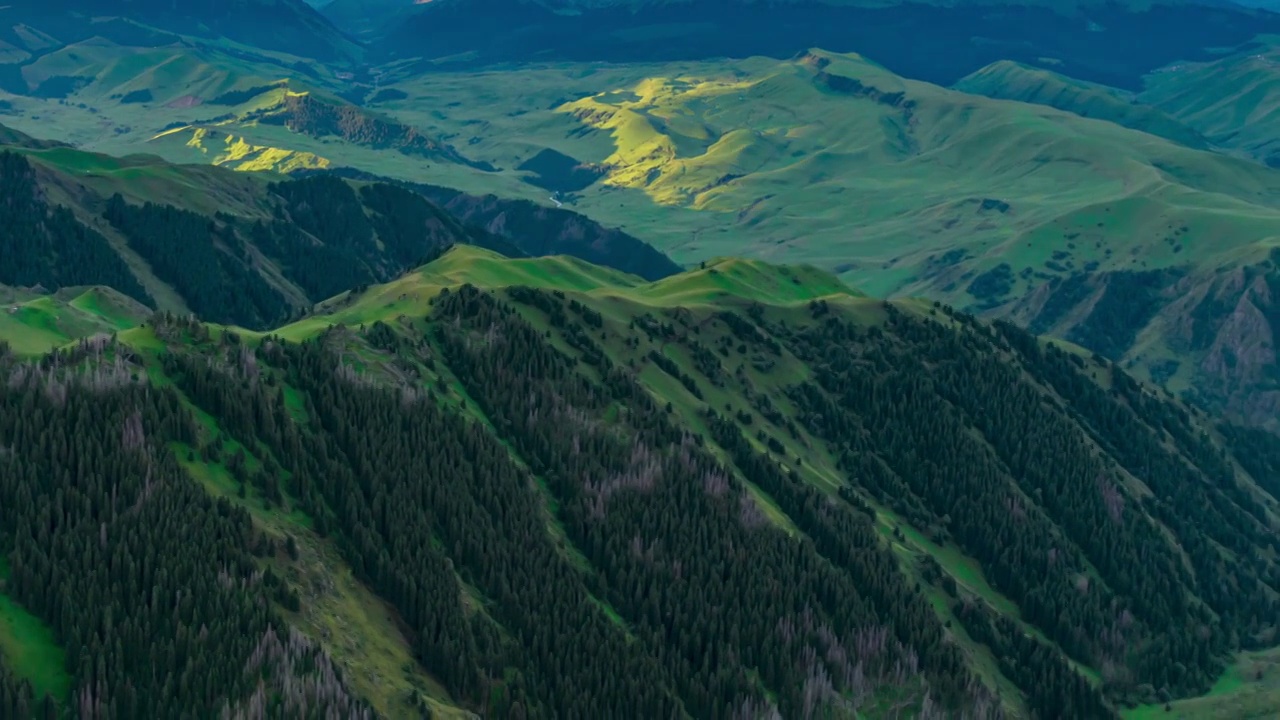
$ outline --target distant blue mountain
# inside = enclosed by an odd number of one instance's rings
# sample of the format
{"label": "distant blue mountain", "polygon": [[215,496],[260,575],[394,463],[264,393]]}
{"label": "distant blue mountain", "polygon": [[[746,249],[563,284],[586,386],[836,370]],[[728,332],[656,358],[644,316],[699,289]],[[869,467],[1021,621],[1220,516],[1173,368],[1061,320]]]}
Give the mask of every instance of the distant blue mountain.
{"label": "distant blue mountain", "polygon": [[1174,61],[1209,57],[1206,48],[1241,45],[1261,33],[1280,33],[1280,16],[1225,3],[1155,3],[1146,8],[1111,2],[1063,11],[1028,3],[960,3],[949,6],[912,2],[874,8],[807,0],[786,3],[731,0],[631,3],[560,3],[554,7],[526,0],[433,0],[388,24],[372,48],[388,56],[441,58],[468,52],[466,64],[480,64],[528,60],[668,61],[758,55],[789,57],[814,45],[838,52],[857,51],[902,75],[946,85],[996,60],[1006,59],[1035,64],[1052,62],[1056,70],[1075,77],[1124,88],[1139,88],[1143,74]]}
{"label": "distant blue mountain", "polygon": [[324,61],[348,60],[357,49],[350,39],[304,0],[9,0],[0,6],[0,39],[15,25],[28,25],[62,42],[75,42],[97,35],[143,45],[172,41],[168,33],[208,38],[226,38],[243,44]]}

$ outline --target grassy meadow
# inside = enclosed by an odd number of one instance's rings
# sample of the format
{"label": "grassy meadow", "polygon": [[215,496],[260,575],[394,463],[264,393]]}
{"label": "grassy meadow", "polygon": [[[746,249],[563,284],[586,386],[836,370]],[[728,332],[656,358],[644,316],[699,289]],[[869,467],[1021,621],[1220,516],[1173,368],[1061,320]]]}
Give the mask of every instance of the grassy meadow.
{"label": "grassy meadow", "polygon": [[8,343],[15,352],[25,355],[40,354],[82,338],[97,334],[109,334],[139,325],[150,313],[149,309],[107,287],[66,288],[56,294],[36,296],[29,293],[0,287],[0,340]]}
{"label": "grassy meadow", "polygon": [[1266,651],[1248,652],[1239,655],[1208,694],[1200,697],[1177,701],[1164,705],[1143,706],[1124,713],[1124,720],[1154,720],[1161,717],[1170,720],[1263,720],[1274,718],[1280,705],[1280,647]]}
{"label": "grassy meadow", "polygon": [[19,677],[30,682],[37,695],[49,694],[57,698],[66,698],[70,690],[71,680],[64,667],[65,661],[64,651],[57,645],[51,629],[4,593],[4,583],[10,576],[7,553],[0,556],[0,653],[7,668]]}

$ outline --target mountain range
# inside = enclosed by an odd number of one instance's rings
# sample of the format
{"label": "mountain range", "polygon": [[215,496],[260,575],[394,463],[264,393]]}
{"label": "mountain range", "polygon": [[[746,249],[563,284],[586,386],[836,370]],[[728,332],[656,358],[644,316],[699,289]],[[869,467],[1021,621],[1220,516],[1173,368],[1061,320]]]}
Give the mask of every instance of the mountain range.
{"label": "mountain range", "polygon": [[1280,708],[1280,110],[1280,14],[1229,2],[360,0],[12,1],[0,14],[0,717],[666,718],[1170,718],[1262,720]]}
{"label": "mountain range", "polygon": [[[827,2],[809,0],[775,3],[711,0],[683,2],[531,2],[524,0],[439,0],[421,5],[415,14],[394,16],[376,42],[382,52],[397,58],[440,58],[466,66],[515,61],[553,61],[662,62],[759,55],[784,58],[813,45],[837,52],[858,52],[907,77],[946,85],[998,59],[1052,64],[1075,77],[1135,90],[1144,74],[1176,61],[1209,59],[1206,48],[1236,46],[1280,28],[1280,16],[1224,3],[1164,2],[1143,3],[1055,2]],[[1139,35],[1143,42],[1123,41]]]}
{"label": "mountain range", "polygon": [[229,41],[242,47],[252,47],[326,61],[349,60],[359,52],[358,46],[308,4],[300,0],[193,0],[179,4],[166,0],[123,0],[105,5],[94,0],[13,0],[0,10],[1,40],[19,52],[38,53],[51,44],[69,44],[97,37],[152,46],[172,43],[185,37],[207,42]]}
{"label": "mountain range", "polygon": [[[1219,424],[1140,384],[1105,360],[925,303],[870,300],[815,269],[728,259],[654,282],[566,258],[508,259],[479,248],[459,246],[384,285],[342,294],[296,322],[262,333],[167,315],[130,316],[112,290],[91,289],[14,304],[17,322],[65,328],[72,312],[111,324],[112,336],[96,334],[34,363],[9,354],[3,399],[43,418],[29,441],[13,424],[2,429],[19,477],[59,477],[73,457],[38,452],[79,432],[54,420],[88,407],[123,417],[92,424],[78,442],[108,455],[142,447],[161,475],[139,514],[109,524],[105,550],[128,561],[136,544],[183,543],[144,511],[153,503],[189,526],[226,518],[250,538],[178,578],[210,584],[190,619],[211,624],[213,603],[238,602],[253,633],[241,652],[197,643],[183,665],[216,680],[209,708],[261,702],[236,679],[247,653],[280,657],[253,675],[287,716],[316,705],[400,717],[418,707],[447,717],[471,707],[483,715],[631,714],[616,702],[647,703],[638,713],[717,717],[720,700],[744,717],[822,712],[964,711],[970,716],[1113,717],[1112,701],[1151,703],[1208,687],[1233,644],[1262,649],[1274,640],[1276,442],[1264,433]],[[59,670],[105,651],[76,651],[77,628],[50,615],[33,577],[72,571],[60,552],[37,554],[20,521],[25,504],[6,496],[10,568],[3,590],[38,634],[6,646],[56,663],[9,666],[44,692],[82,684],[81,674]],[[184,695],[144,684],[121,662],[94,697],[164,716]],[[140,629],[167,622],[164,606],[123,607],[105,604]],[[217,568],[234,561],[254,576],[236,593],[217,589]],[[1236,661],[1264,687],[1277,657],[1253,650]],[[100,531],[76,522],[53,536],[73,548]],[[58,487],[10,483],[0,487],[51,503]],[[416,560],[386,554],[431,527]],[[1228,701],[1240,712],[1267,708],[1268,696],[1243,694]],[[127,509],[144,486],[102,486]],[[754,612],[716,610],[730,587]],[[618,696],[593,672],[636,685]],[[251,620],[254,596],[279,609]],[[700,649],[710,643],[722,659],[708,665]],[[1168,584],[1190,601],[1166,605]],[[726,629],[699,620],[723,612]]]}

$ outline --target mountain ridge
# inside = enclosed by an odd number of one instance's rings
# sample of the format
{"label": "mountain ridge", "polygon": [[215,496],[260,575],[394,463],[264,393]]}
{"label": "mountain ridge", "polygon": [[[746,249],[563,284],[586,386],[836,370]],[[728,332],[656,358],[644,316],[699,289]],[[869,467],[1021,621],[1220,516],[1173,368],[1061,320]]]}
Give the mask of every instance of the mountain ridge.
{"label": "mountain ridge", "polygon": [[[154,156],[110,157],[41,142],[12,131],[4,136],[17,145],[0,148],[5,178],[7,226],[28,228],[28,243],[10,246],[5,254],[17,260],[4,268],[0,283],[56,290],[63,286],[106,284],[146,305],[176,312],[197,311],[213,320],[264,328],[351,287],[385,280],[455,243],[477,243],[514,256],[526,254],[512,242],[473,225],[465,224],[418,192],[388,183],[349,181],[330,175],[265,178],[209,166],[169,164]],[[550,218],[510,215],[511,229],[523,228],[540,253],[577,248],[602,261],[615,260],[652,278],[678,269],[668,259],[631,237],[606,231],[566,211]],[[196,272],[182,253],[199,254],[211,272]],[[500,214],[510,208],[492,199],[487,204]],[[623,252],[644,247],[649,252],[624,259]]]}
{"label": "mountain ridge", "polygon": [[[360,49],[321,14],[302,0],[241,0],[195,1],[182,4],[181,10],[167,0],[124,0],[123,14],[106,13],[92,0],[53,0],[46,2],[31,0],[13,0],[1,11],[9,15],[23,13],[20,21],[62,43],[71,43],[97,35],[111,38],[134,39],[159,31],[152,43],[166,44],[180,36],[189,36],[208,41],[223,38],[239,43],[327,61],[352,61]],[[36,51],[9,27],[0,38],[18,46]]]}
{"label": "mountain ridge", "polygon": [[[139,406],[146,439],[198,423],[174,442],[177,471],[158,492],[208,493],[239,518],[270,579],[263,589],[335,675],[327,701],[402,703],[381,689],[409,671],[423,683],[408,702],[450,712],[519,705],[529,718],[596,706],[631,717],[638,691],[659,715],[668,703],[711,717],[719,705],[694,687],[718,687],[754,714],[803,710],[803,677],[824,677],[819,703],[871,712],[938,707],[989,717],[1065,712],[1073,716],[1114,717],[1123,704],[1164,702],[1207,689],[1234,651],[1274,643],[1275,561],[1280,442],[1217,422],[1128,377],[1114,364],[922,301],[885,302],[842,291],[821,297],[802,269],[724,260],[654,284],[567,258],[507,259],[479,248],[458,246],[395,281],[335,298],[311,317],[259,333],[157,313],[138,326],[65,346],[56,363],[71,408],[92,378],[135,377],[161,405],[142,404],[143,388],[101,386],[98,408]],[[474,496],[494,503],[465,522],[441,519],[432,612],[376,568],[380,542],[357,531],[407,533],[414,524],[346,524],[335,514],[364,500],[348,477],[458,493],[428,504],[406,493],[394,505],[402,517]],[[320,632],[315,608],[324,602],[299,559],[327,554],[414,629],[451,615],[446,636],[419,634],[408,669],[356,683],[365,656]],[[730,664],[749,647],[695,619],[651,617],[644,596],[700,606],[685,581],[726,562],[755,608],[783,586],[813,614],[722,612],[720,618],[797,661],[726,675],[694,669],[682,685],[664,668],[698,657],[701,643],[667,645],[667,634],[716,642]],[[553,683],[540,666],[511,653],[504,688],[482,707],[473,677],[487,662],[436,650],[432,637],[487,637],[470,654],[536,633],[576,661],[551,677],[577,678],[624,656],[655,681],[622,697]],[[837,631],[854,605],[904,634],[904,644],[859,653],[866,684],[843,672],[839,652],[805,661],[828,627],[840,649],[857,647]],[[470,459],[497,453],[463,483],[438,470],[402,471],[390,444],[406,445],[420,420],[437,413],[438,426],[412,444],[418,457],[449,457],[445,438],[472,435]],[[31,592],[32,547],[19,535],[5,592],[21,599],[58,641],[72,636]],[[44,408],[54,400],[26,363],[7,355],[0,401]],[[561,588],[501,584],[528,552],[554,567]],[[709,542],[681,542],[639,521],[647,513],[681,519],[671,527],[718,530]],[[1145,589],[1168,582],[1193,594],[1187,603],[1167,604]],[[839,584],[842,612],[808,589],[819,579]],[[574,621],[554,621],[548,599],[572,588],[583,604],[554,600]],[[725,287],[719,280],[762,273],[776,289],[762,294],[758,280]],[[482,531],[492,554],[472,556],[462,538]],[[298,665],[272,669],[265,681],[285,685]],[[354,438],[381,442],[365,466]],[[903,661],[901,671],[869,662],[884,652]],[[344,412],[363,406],[361,423],[335,424]],[[202,662],[243,664],[237,656],[209,653]],[[1243,709],[1253,696],[1225,696],[1217,702]],[[758,584],[776,572],[789,573],[790,585]],[[1254,553],[1252,562],[1223,562],[1220,554]],[[1,423],[0,441],[23,442]],[[1185,658],[1183,674],[1172,671],[1169,657]],[[349,459],[320,449],[337,442]],[[1023,442],[1032,427],[1045,442]],[[997,539],[1010,532],[1020,552]]]}
{"label": "mountain ridge", "polygon": [[959,80],[952,87],[963,92],[990,97],[1044,105],[1083,116],[1107,120],[1123,126],[1160,136],[1194,149],[1208,149],[1209,141],[1197,132],[1156,107],[1140,104],[1136,99],[1112,88],[1080,82],[1047,70],[1008,61],[998,61]]}
{"label": "mountain ridge", "polygon": [[[1207,56],[1203,48],[1241,45],[1270,27],[1280,27],[1280,17],[1229,4],[1165,3],[1129,6],[1095,4],[1084,19],[1061,13],[1053,5],[992,3],[990,12],[976,16],[969,5],[887,3],[867,8],[859,3],[798,2],[781,4],[744,3],[730,0],[714,3],[680,4],[571,4],[572,12],[519,0],[455,0],[423,4],[415,16],[401,17],[382,31],[377,43],[395,59],[456,56],[463,67],[524,60],[649,62],[763,55],[784,59],[808,47],[821,46],[836,51],[858,51],[876,58],[899,74],[944,85],[999,59],[1031,62],[1050,57],[1072,76],[1131,89],[1139,87],[1141,75],[1173,61]],[[1161,40],[1141,49],[1106,39],[1144,31]],[[925,57],[904,50],[906,37],[940,50]],[[648,40],[661,37],[668,41],[656,46]],[[985,37],[985,43],[971,44],[971,37]]]}

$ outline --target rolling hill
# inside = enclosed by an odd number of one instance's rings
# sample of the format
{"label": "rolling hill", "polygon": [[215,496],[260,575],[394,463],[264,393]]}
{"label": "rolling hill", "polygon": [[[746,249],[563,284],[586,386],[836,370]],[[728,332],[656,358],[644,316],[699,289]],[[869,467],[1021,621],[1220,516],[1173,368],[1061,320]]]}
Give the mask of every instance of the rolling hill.
{"label": "rolling hill", "polygon": [[392,150],[416,163],[432,162],[487,172],[497,171],[491,164],[469,160],[450,144],[424,134],[415,128],[337,98],[319,96],[312,91],[292,91],[285,81],[224,96],[222,112],[215,116],[160,132],[148,141],[148,146],[171,157],[181,157],[183,152],[178,145],[206,154],[205,136],[223,137],[229,148],[214,157],[213,164],[230,165],[233,169],[287,171],[328,167],[330,162],[316,153],[248,144],[243,133],[255,138],[278,138],[288,145],[296,145],[298,135],[321,143],[340,142],[347,146],[378,151]]}
{"label": "rolling hill", "polygon": [[606,232],[572,213],[525,219],[516,214],[500,230],[513,234],[514,241],[459,220],[415,190],[391,183],[350,181],[326,174],[300,179],[244,173],[203,165],[173,165],[153,156],[137,155],[115,158],[39,141],[6,129],[7,148],[0,146],[5,236],[0,242],[7,261],[0,270],[0,284],[56,291],[67,286],[106,285],[148,307],[177,312],[193,311],[210,320],[269,328],[351,287],[385,280],[456,243],[480,244],[514,256],[526,255],[518,246],[527,242],[544,252],[582,252],[603,262],[616,262],[651,279],[676,271],[672,262],[628,235]]}
{"label": "rolling hill", "polygon": [[[649,239],[683,262],[724,254],[807,261],[832,270],[874,295],[924,295],[995,316],[1007,316],[1106,354],[1147,378],[1162,380],[1255,422],[1271,423],[1277,408],[1269,379],[1275,367],[1266,323],[1235,331],[1234,308],[1273,313],[1267,294],[1233,278],[1267,277],[1270,249],[1280,237],[1280,174],[1250,162],[1206,149],[1199,135],[1151,106],[1126,104],[1119,93],[1014,66],[1000,67],[1003,92],[1048,103],[1050,92],[1069,112],[1020,101],[990,100],[903,79],[864,59],[815,51],[795,61],[635,68],[573,80],[559,70],[527,70],[469,78],[484,96],[503,95],[515,75],[522,94],[516,118],[487,115],[482,126],[492,140],[475,144],[473,153],[509,167],[552,152],[567,158],[560,168],[599,167],[601,172],[571,193],[575,209]],[[408,97],[386,110],[425,125],[432,121],[412,110],[419,93],[448,91],[453,83],[412,80],[402,85]],[[1218,303],[1203,306],[1194,339],[1182,313],[1186,302],[1222,293]],[[474,111],[435,125],[446,134],[454,121],[476,128]],[[525,178],[525,183],[569,182],[562,173]],[[1110,301],[1099,303],[1102,287],[1114,284]],[[1183,143],[1144,132],[1159,129]]]}
{"label": "rolling hill", "polygon": [[1273,167],[1280,167],[1280,146],[1276,139],[1276,130],[1280,125],[1280,48],[1273,42],[1257,44],[1245,51],[1212,61],[1179,63],[1152,74],[1139,98],[1144,102],[1161,109],[1220,145],[1241,151]]}
{"label": "rolling hill", "polygon": [[1125,127],[1163,137],[1188,147],[1205,150],[1210,143],[1198,133],[1159,109],[1136,101],[1133,95],[1107,86],[1083,82],[1054,72],[1009,61],[998,61],[959,80],[951,87],[962,92],[996,98],[1045,105],[1086,117],[1109,121]]}
{"label": "rolling hill", "polygon": [[[92,81],[63,103],[16,97],[17,127],[35,130],[48,120],[84,130],[91,147],[155,151],[170,161],[211,163],[239,170],[308,171],[339,168],[348,178],[378,181],[364,171],[405,182],[464,219],[512,241],[509,219],[558,218],[550,204],[571,208],[610,228],[641,238],[685,264],[727,255],[812,263],[877,296],[923,295],[976,312],[1009,317],[1103,353],[1145,378],[1165,381],[1252,422],[1271,422],[1273,356],[1236,329],[1227,308],[1242,307],[1221,276],[1266,276],[1269,249],[1280,235],[1280,173],[1232,155],[1266,150],[1250,139],[1247,118],[1265,119],[1265,98],[1245,117],[1230,114],[1254,85],[1230,81],[1210,89],[1209,68],[1158,73],[1139,95],[1022,64],[999,62],[963,79],[955,90],[904,78],[861,56],[814,50],[782,63],[770,59],[618,66],[549,65],[474,73],[420,73],[408,64],[379,70],[376,90],[365,81],[272,79],[258,63],[223,81],[208,69],[194,71],[209,87],[195,96],[176,83],[147,103],[111,98],[135,86],[114,79],[142,75],[111,71],[111,52],[85,66]],[[1178,317],[1188,298],[1222,294],[1193,334]],[[1159,94],[1163,78],[1178,78],[1186,98],[1181,105]],[[464,199],[428,191],[441,185],[460,189]],[[618,266],[620,254],[580,256]],[[1248,304],[1266,316],[1271,305],[1260,296]],[[178,108],[167,98],[188,96],[200,102]],[[148,55],[145,75],[168,60]],[[1098,303],[1103,286],[1114,286],[1110,301]]]}
{"label": "rolling hill", "polygon": [[[934,303],[870,300],[816,269],[728,259],[654,282],[566,257],[515,259],[460,245],[394,281],[333,298],[310,317],[261,333],[157,313],[135,327],[69,344],[56,356],[0,355],[0,446],[16,477],[62,478],[76,454],[40,451],[68,443],[102,455],[102,473],[80,487],[0,483],[0,541],[7,550],[0,596],[20,612],[0,615],[0,703],[34,702],[24,680],[65,702],[94,678],[79,663],[83,622],[101,616],[144,633],[155,653],[172,647],[168,603],[129,602],[141,591],[119,583],[75,625],[53,611],[33,578],[52,577],[73,597],[109,585],[105,556],[127,567],[144,551],[159,583],[201,589],[183,612],[206,628],[167,672],[207,677],[200,698],[121,659],[94,688],[102,702],[136,702],[141,711],[252,706],[255,693],[276,693],[283,711],[331,707],[359,717],[435,716],[760,717],[831,713],[1103,718],[1197,708],[1218,680],[1213,706],[1238,718],[1274,705],[1276,611],[1280,445],[1272,436],[1216,422],[1073,347],[1039,340],[1006,323],[987,324]],[[67,492],[80,499],[42,546],[27,533],[31,516]],[[79,516],[115,502],[119,518],[102,525]],[[63,656],[52,671],[13,658]],[[18,415],[42,418],[38,433],[19,431]],[[192,548],[190,527],[210,540]]]}

